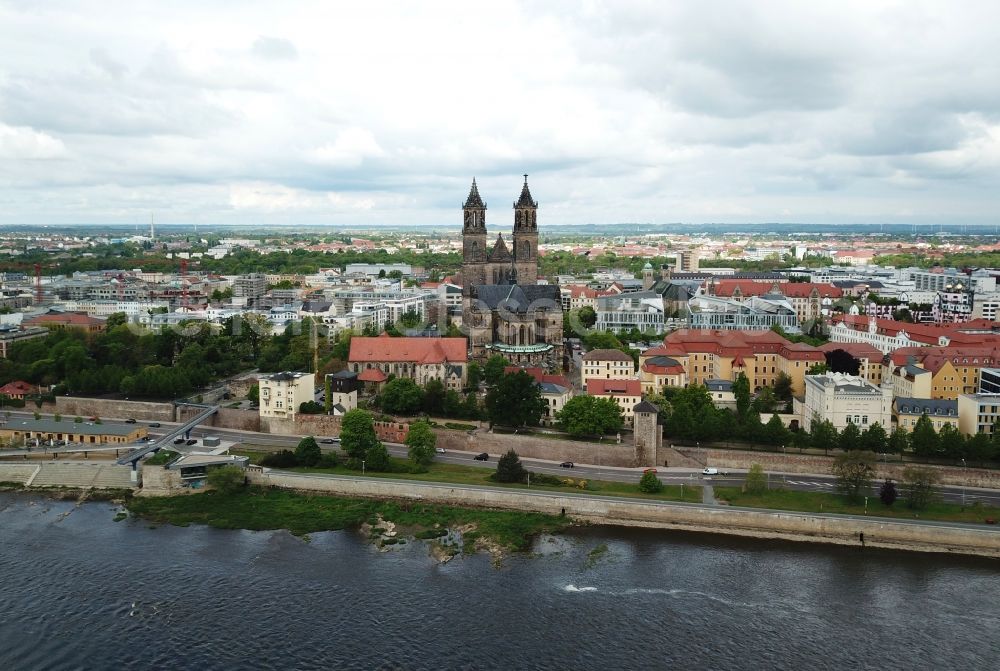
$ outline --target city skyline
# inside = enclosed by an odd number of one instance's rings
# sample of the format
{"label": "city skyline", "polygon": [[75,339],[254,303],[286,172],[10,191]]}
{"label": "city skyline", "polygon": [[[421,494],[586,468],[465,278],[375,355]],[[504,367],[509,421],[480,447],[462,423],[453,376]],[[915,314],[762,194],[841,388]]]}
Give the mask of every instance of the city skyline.
{"label": "city skyline", "polygon": [[866,223],[995,224],[995,185],[1000,174],[1000,102],[992,83],[1000,79],[1000,50],[990,34],[1000,10],[985,3],[912,5],[903,3],[731,3],[722,17],[713,7],[561,3],[542,8],[521,4],[356,7],[303,3],[290,11],[250,2],[236,16],[226,3],[124,5],[84,2],[58,6],[0,2],[0,33],[7,45],[0,66],[0,225],[128,224],[179,223],[262,225],[460,225],[458,210],[473,175],[496,208],[515,198],[525,171],[545,209],[545,225],[800,222],[806,225]]}

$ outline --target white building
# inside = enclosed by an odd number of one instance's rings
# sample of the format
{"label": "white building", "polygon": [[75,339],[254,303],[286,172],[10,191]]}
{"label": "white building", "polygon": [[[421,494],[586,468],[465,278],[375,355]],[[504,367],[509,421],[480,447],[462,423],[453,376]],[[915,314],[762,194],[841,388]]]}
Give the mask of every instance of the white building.
{"label": "white building", "polygon": [[963,394],[958,397],[958,417],[959,430],[966,435],[974,435],[978,433],[993,434],[995,425],[1000,419],[1000,394],[993,394],[981,393],[979,394]]}
{"label": "white building", "polygon": [[302,403],[315,400],[315,378],[312,373],[287,371],[259,377],[259,414],[261,418],[289,419],[294,420]]}
{"label": "white building", "polygon": [[619,333],[627,332],[637,328],[641,333],[664,333],[664,319],[663,298],[653,291],[642,291],[598,298],[596,302],[596,326],[597,330]]}
{"label": "white building", "polygon": [[810,430],[814,418],[830,421],[840,432],[850,423],[854,423],[863,431],[873,424],[877,423],[889,432],[891,428],[893,391],[890,385],[874,386],[863,378],[841,373],[830,373],[822,375],[805,375],[805,395],[801,405],[801,427],[805,430]]}

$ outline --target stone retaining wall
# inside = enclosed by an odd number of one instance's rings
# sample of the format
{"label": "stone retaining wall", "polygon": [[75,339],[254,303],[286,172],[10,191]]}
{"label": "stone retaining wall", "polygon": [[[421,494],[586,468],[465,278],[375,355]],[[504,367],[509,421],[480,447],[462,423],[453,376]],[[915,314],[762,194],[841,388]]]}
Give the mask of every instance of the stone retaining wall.
{"label": "stone retaining wall", "polygon": [[604,524],[655,527],[803,541],[859,545],[859,533],[863,533],[867,546],[1000,557],[1000,529],[972,529],[808,514],[735,509],[722,506],[704,506],[654,503],[521,491],[357,478],[317,477],[264,471],[247,473],[254,484],[348,496],[390,499],[411,499],[444,504],[562,514],[578,519]]}
{"label": "stone retaining wall", "polygon": [[472,433],[450,429],[434,428],[437,437],[437,446],[450,450],[459,450],[475,452],[486,452],[492,455],[500,455],[514,448],[520,457],[524,457],[605,465],[630,467],[634,465],[634,449],[631,442],[616,444],[613,439],[606,443],[596,443],[548,438],[526,435],[490,433],[486,430],[478,430]]}
{"label": "stone retaining wall", "polygon": [[86,417],[92,416],[114,418],[131,418],[156,421],[174,421],[174,405],[170,403],[146,402],[64,396],[57,396],[53,411],[68,417],[73,417],[77,416]]}

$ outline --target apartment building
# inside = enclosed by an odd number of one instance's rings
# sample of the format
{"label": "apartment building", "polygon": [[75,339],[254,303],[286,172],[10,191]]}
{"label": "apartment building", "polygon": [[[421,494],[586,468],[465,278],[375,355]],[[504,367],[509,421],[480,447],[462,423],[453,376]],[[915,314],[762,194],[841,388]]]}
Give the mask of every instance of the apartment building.
{"label": "apartment building", "polygon": [[635,363],[631,356],[619,350],[611,349],[597,349],[586,353],[582,356],[581,369],[581,380],[585,386],[590,379],[629,379],[635,377]]}
{"label": "apartment building", "polygon": [[1000,394],[964,394],[958,397],[959,430],[966,435],[974,435],[980,433],[993,435],[995,427],[1000,420]]}
{"label": "apartment building", "polygon": [[509,366],[504,369],[505,374],[520,372],[525,372],[532,376],[538,384],[542,399],[545,403],[545,409],[541,418],[542,426],[554,426],[557,422],[556,415],[574,395],[573,387],[569,380],[563,376],[546,373],[542,368],[534,367],[527,367]]}
{"label": "apartment building", "polygon": [[893,404],[893,413],[897,426],[911,432],[921,416],[927,415],[936,431],[940,431],[946,423],[958,429],[958,400],[896,397]]}
{"label": "apartment building", "polygon": [[263,419],[285,419],[294,420],[302,403],[315,400],[315,378],[313,373],[285,371],[269,375],[265,375],[258,378],[259,391],[259,416]]}
{"label": "apartment building", "polygon": [[806,376],[804,401],[800,404],[800,426],[805,430],[810,430],[814,419],[829,420],[840,432],[852,422],[863,431],[876,422],[888,431],[891,427],[893,394],[890,385],[875,386],[860,377],[839,373]]}
{"label": "apartment building", "polygon": [[632,427],[634,420],[634,408],[643,399],[640,380],[608,379],[595,379],[587,380],[586,389],[588,395],[603,398],[611,398],[621,409],[626,427]]}

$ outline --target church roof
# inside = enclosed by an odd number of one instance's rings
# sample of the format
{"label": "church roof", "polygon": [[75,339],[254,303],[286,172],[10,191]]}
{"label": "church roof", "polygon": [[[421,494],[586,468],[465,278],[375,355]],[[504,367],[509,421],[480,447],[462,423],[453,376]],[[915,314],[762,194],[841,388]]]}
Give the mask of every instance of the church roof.
{"label": "church roof", "polygon": [[531,207],[536,207],[538,206],[537,202],[532,199],[527,181],[527,174],[524,174],[525,179],[519,199],[514,205],[516,208]]}
{"label": "church roof", "polygon": [[475,177],[473,179],[470,191],[466,201],[463,207],[466,208],[485,208],[486,206],[480,196]]}
{"label": "church roof", "polygon": [[523,314],[537,301],[544,301],[533,306],[542,309],[548,308],[561,310],[561,298],[558,285],[527,285],[516,284],[512,285],[478,285],[474,287],[474,295],[493,311],[503,304],[507,310],[516,313]]}
{"label": "church roof", "polygon": [[504,241],[502,234],[498,234],[497,240],[489,256],[488,261],[491,262],[509,262],[513,258]]}

